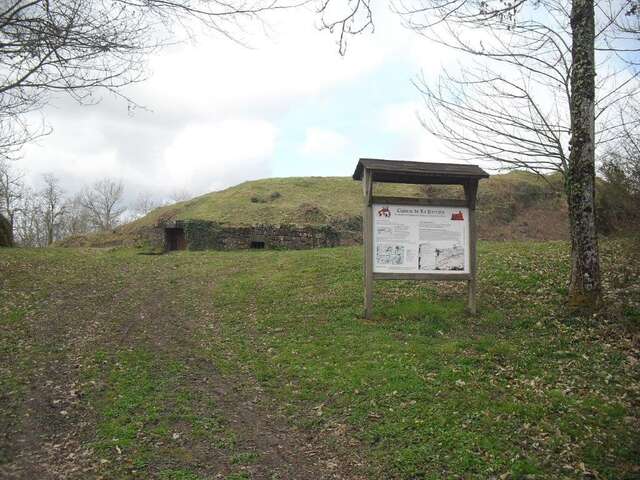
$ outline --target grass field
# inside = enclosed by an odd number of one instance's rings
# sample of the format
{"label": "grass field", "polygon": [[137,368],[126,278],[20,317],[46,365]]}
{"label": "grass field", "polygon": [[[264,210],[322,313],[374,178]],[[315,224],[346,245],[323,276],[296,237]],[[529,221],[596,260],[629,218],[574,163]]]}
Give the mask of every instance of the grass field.
{"label": "grass field", "polygon": [[568,270],[568,245],[564,243],[480,243],[480,315],[473,317],[464,312],[462,284],[381,282],[376,287],[375,320],[362,320],[362,250],[357,247],[301,251],[188,252],[157,256],[138,255],[132,250],[59,249],[0,249],[0,478],[209,479],[443,479],[447,478],[516,479],[640,479],[640,345],[640,253],[637,238],[602,242],[607,311],[589,319],[567,317],[562,307]]}

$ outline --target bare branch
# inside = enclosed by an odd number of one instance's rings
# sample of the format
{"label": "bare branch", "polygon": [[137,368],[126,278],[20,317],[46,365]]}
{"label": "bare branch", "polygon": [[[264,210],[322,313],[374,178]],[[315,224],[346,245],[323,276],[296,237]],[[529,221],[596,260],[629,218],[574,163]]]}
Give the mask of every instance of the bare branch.
{"label": "bare branch", "polygon": [[267,11],[298,6],[305,2],[280,0],[91,0],[6,0],[0,3],[0,124],[0,155],[12,155],[11,148],[2,148],[2,144],[18,147],[39,134],[29,131],[22,119],[25,113],[41,108],[48,100],[52,92],[65,92],[80,103],[94,103],[100,100],[95,95],[96,90],[108,91],[132,103],[122,92],[122,87],[145,80],[146,60],[151,53],[164,46],[175,43],[174,27],[178,27],[188,34],[193,23],[197,22],[227,38],[242,43],[243,23],[261,21],[261,14]]}

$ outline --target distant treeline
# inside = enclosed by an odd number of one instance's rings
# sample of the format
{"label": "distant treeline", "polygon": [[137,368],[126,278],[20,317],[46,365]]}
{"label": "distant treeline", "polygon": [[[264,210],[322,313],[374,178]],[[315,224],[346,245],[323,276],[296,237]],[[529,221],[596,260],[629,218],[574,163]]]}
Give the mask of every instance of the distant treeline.
{"label": "distant treeline", "polygon": [[[15,168],[16,162],[0,161],[0,246],[11,242],[23,246],[42,247],[73,236],[96,232],[110,232],[120,225],[141,217],[157,207],[189,198],[187,192],[174,192],[168,200],[158,201],[147,195],[139,195],[136,201],[126,204],[124,200],[124,188],[121,181],[105,178],[86,186],[73,196],[65,193],[58,178],[50,174],[42,176],[41,188],[33,189],[24,184],[23,177]],[[484,188],[480,188],[478,202],[480,238],[494,240],[533,239],[542,240],[566,238],[568,230],[565,200],[562,191],[564,187],[562,175],[558,173],[539,177],[521,172],[494,178]],[[627,151],[607,154],[600,162],[596,200],[598,229],[601,234],[608,235],[640,230],[640,151],[636,154]],[[444,186],[427,186],[422,191],[427,196],[449,198],[462,195],[462,190]],[[278,194],[269,200],[278,200],[282,195]]]}
{"label": "distant treeline", "polygon": [[52,174],[42,175],[40,188],[33,189],[24,182],[25,174],[19,170],[17,161],[0,160],[0,245],[12,244],[31,247],[44,247],[71,236],[95,232],[111,231],[122,224],[144,215],[153,209],[170,202],[189,198],[186,192],[176,192],[170,200],[157,201],[149,195],[139,195],[135,201],[130,204],[124,202],[124,187],[122,181],[110,178],[104,178],[82,188],[78,193],[70,195],[62,188],[60,179]]}

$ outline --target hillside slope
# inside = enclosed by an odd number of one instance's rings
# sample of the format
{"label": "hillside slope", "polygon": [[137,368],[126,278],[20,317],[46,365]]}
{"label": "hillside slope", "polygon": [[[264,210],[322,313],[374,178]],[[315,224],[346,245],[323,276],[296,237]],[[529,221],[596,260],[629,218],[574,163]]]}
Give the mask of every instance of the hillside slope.
{"label": "hillside slope", "polygon": [[[150,225],[168,217],[180,220],[194,219],[215,221],[229,225],[277,224],[281,223],[300,224],[321,224],[337,218],[345,218],[359,215],[362,208],[362,190],[360,184],[347,177],[291,177],[289,178],[272,178],[245,182],[221,191],[209,193],[187,201],[156,209],[131,225]],[[397,195],[420,196],[419,186],[399,185],[384,185],[381,191],[388,195]]]}
{"label": "hillside slope", "polygon": [[[143,237],[146,230],[159,223],[175,220],[208,220],[231,226],[266,224],[285,224],[306,225],[343,224],[359,225],[361,220],[362,202],[361,184],[348,177],[292,177],[288,178],[272,178],[246,182],[224,190],[210,193],[182,202],[156,209],[144,217],[120,227],[113,232],[67,240],[65,245],[106,245],[131,244]],[[567,229],[566,208],[562,199],[559,179],[552,177],[545,179],[525,171],[492,176],[480,183],[478,205],[478,221],[480,236],[484,239],[565,239]],[[381,195],[419,197],[424,195],[443,198],[463,198],[463,192],[460,186],[423,186],[394,184],[376,185],[375,193]]]}

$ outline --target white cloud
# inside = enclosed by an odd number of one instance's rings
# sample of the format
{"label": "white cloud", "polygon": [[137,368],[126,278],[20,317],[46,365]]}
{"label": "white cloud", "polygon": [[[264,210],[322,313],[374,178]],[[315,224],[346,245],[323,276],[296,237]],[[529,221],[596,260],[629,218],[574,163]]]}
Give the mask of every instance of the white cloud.
{"label": "white cloud", "polygon": [[[333,36],[317,29],[317,17],[314,11],[293,10],[269,17],[273,25],[266,36],[254,35],[246,36],[256,48],[246,48],[217,37],[198,36],[198,43],[183,44],[161,52],[149,60],[149,80],[127,89],[124,93],[149,109],[129,112],[125,102],[106,96],[99,105],[80,107],[64,96],[43,112],[55,133],[26,148],[22,168],[37,182],[42,173],[53,172],[61,178],[67,191],[75,192],[83,185],[105,176],[124,179],[127,195],[134,198],[141,189],[160,197],[174,190],[190,189],[194,194],[226,187],[242,181],[270,175],[274,152],[282,145],[295,145],[297,141],[280,124],[287,124],[287,114],[302,104],[308,107],[308,116],[299,127],[307,136],[297,152],[303,155],[332,155],[343,162],[342,154],[354,146],[360,123],[342,119],[339,131],[316,127],[332,115],[327,108],[333,95],[365,83],[384,91],[387,79],[378,73],[388,65],[408,65],[407,89],[413,91],[408,80],[420,69],[415,63],[418,53],[435,58],[419,37],[403,28],[395,15],[381,9],[376,12],[376,35],[364,34],[351,39],[347,57],[340,56]],[[386,120],[380,129],[390,133],[388,143],[394,142],[393,156],[424,157],[431,149],[414,115],[403,105],[386,106],[377,100]]]}
{"label": "white cloud", "polygon": [[380,123],[382,129],[395,134],[395,148],[398,158],[409,160],[431,162],[447,162],[452,160],[443,150],[441,142],[435,137],[426,131],[419,120],[419,116],[423,111],[422,105],[418,102],[406,102],[387,105],[380,115]]}
{"label": "white cloud", "polygon": [[269,161],[275,148],[277,137],[277,128],[266,120],[247,118],[230,118],[226,120],[187,124],[178,128],[149,125],[143,118],[126,118],[121,122],[112,122],[89,115],[84,120],[81,116],[67,118],[62,128],[57,129],[55,134],[27,147],[21,166],[30,173],[31,183],[37,186],[43,173],[52,172],[59,176],[66,191],[73,194],[84,185],[103,177],[123,179],[127,196],[134,199],[140,190],[162,197],[175,190],[185,189],[192,193],[202,193],[227,187],[250,178],[260,178],[270,175]]}
{"label": "white cloud", "polygon": [[269,172],[268,160],[275,148],[277,132],[273,125],[263,120],[243,119],[232,119],[219,122],[188,125],[177,134],[171,144],[165,149],[160,168],[160,177],[158,182],[167,186],[175,185],[195,193],[201,193],[226,187],[243,180],[267,176]]}
{"label": "white cloud", "polygon": [[185,44],[165,51],[153,58],[150,63],[151,79],[132,89],[132,96],[160,114],[199,116],[203,114],[219,116],[241,114],[248,111],[279,112],[285,111],[299,99],[317,95],[371,72],[382,65],[391,56],[403,48],[400,43],[387,41],[380,35],[363,35],[352,42],[347,57],[340,56],[334,38],[327,32],[316,29],[316,13],[302,9],[271,16],[272,26],[268,36],[256,36],[251,39],[254,49],[212,37],[200,36],[197,44]]}
{"label": "white cloud", "polygon": [[337,154],[344,150],[348,143],[348,139],[343,135],[332,130],[314,127],[306,129],[305,138],[300,150],[303,154],[308,155]]}
{"label": "white cloud", "polygon": [[[397,46],[381,37],[366,35],[354,42],[346,59],[339,55],[333,38],[326,32],[317,31],[314,11],[296,10],[275,16],[268,36],[248,36],[256,48],[247,48],[217,37],[198,36],[198,43],[187,43],[162,51],[149,60],[149,80],[128,88],[124,93],[149,109],[130,112],[124,101],[106,95],[98,105],[82,107],[63,95],[44,111],[45,118],[54,130],[53,134],[26,148],[22,166],[37,184],[42,173],[53,172],[61,178],[67,191],[75,192],[83,185],[105,176],[124,179],[126,189],[133,197],[140,188],[160,196],[171,190],[187,188],[196,192],[225,187],[244,180],[266,176],[270,173],[269,157],[275,149],[277,124],[291,107],[310,98],[320,97],[374,71],[383,64]],[[345,142],[334,135],[331,139],[335,149]]]}

